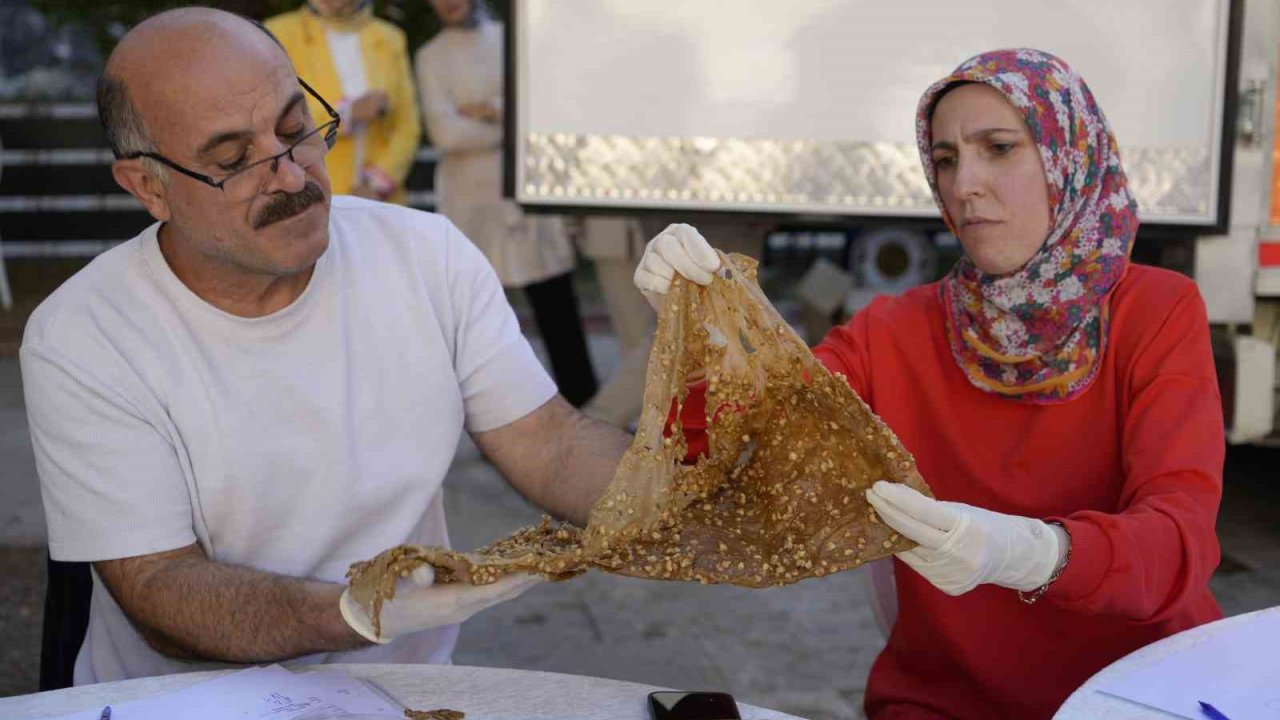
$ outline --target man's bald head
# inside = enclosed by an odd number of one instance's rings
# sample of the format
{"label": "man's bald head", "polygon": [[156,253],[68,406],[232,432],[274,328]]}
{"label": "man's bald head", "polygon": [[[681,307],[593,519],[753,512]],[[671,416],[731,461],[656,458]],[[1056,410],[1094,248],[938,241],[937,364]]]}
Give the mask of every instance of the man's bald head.
{"label": "man's bald head", "polygon": [[177,87],[198,82],[208,69],[230,58],[260,60],[269,65],[290,63],[280,42],[262,24],[232,13],[211,8],[189,7],[165,11],[145,20],[126,33],[111,54],[96,88],[99,116],[113,154],[118,158],[137,152],[155,151],[155,140],[149,129],[156,121],[147,122],[148,115],[167,112],[163,94],[154,92],[158,87]]}
{"label": "man's bald head", "polygon": [[[99,89],[100,114],[119,159],[111,166],[116,181],[142,203],[161,226],[158,233],[161,250],[179,277],[201,278],[212,287],[230,287],[246,281],[303,277],[328,246],[329,181],[322,157],[329,146],[313,118],[303,86],[282,46],[263,28],[239,16],[208,8],[186,8],[162,13],[144,21],[123,37],[110,57]],[[129,159],[138,152],[154,153],[164,159]],[[292,153],[303,142],[310,142],[302,153]]]}

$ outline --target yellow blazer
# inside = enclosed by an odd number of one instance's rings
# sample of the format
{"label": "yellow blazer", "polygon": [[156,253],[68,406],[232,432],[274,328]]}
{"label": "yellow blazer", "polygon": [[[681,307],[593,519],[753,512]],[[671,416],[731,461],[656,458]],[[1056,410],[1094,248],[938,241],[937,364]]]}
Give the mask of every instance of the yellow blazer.
{"label": "yellow blazer", "polygon": [[[404,203],[405,197],[404,184],[420,142],[420,123],[404,33],[389,22],[373,18],[360,29],[360,41],[368,90],[381,89],[389,95],[389,113],[369,125],[365,133],[364,163],[375,167],[391,179],[398,188],[389,200]],[[306,8],[269,18],[265,24],[284,46],[299,76],[336,109],[344,99],[337,72],[333,64],[323,24]],[[350,193],[355,175],[355,144],[351,135],[343,134],[325,159],[335,195]],[[319,122],[327,121],[328,115],[317,101],[308,98],[313,117]]]}

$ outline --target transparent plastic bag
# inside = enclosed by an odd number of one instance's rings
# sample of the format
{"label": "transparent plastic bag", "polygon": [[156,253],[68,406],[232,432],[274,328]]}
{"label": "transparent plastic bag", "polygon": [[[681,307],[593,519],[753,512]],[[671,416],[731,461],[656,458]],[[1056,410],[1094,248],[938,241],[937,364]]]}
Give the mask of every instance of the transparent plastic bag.
{"label": "transparent plastic bag", "polygon": [[[437,582],[488,583],[509,572],[535,572],[559,581],[593,568],[636,577],[760,587],[776,586],[846,570],[913,546],[878,520],[863,492],[878,479],[904,483],[931,495],[908,451],[841,378],[828,372],[763,295],[756,281],[756,261],[741,255],[722,256],[722,269],[708,288],[676,279],[664,302],[647,371],[644,405],[637,433],[584,530],[548,519],[474,553],[402,545],[351,567],[351,596],[375,610],[394,591],[395,579],[427,561],[436,567]],[[709,453],[686,465],[687,444],[680,419],[690,386],[705,381]]]}

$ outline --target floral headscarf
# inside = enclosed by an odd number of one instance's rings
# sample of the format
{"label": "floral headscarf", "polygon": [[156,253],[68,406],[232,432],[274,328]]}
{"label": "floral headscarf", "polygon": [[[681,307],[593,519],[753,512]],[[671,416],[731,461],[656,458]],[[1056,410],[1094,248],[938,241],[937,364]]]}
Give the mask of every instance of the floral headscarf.
{"label": "floral headscarf", "polygon": [[1137,204],[1129,189],[1113,133],[1084,80],[1061,59],[1036,49],[989,51],[963,62],[952,74],[931,86],[918,103],[917,138],[923,166],[936,202],[953,233],[957,232],[939,193],[932,157],[931,116],[938,99],[956,83],[981,83],[996,89],[1021,113],[1040,154],[1050,194],[1051,230],[1042,247],[1022,268],[1008,275],[987,275],[963,257],[941,283],[949,343],[956,362],[977,388],[1028,403],[1047,404],[1070,401],[1089,387],[1096,375],[1107,344],[1108,297],[1125,273],[1138,225]]}

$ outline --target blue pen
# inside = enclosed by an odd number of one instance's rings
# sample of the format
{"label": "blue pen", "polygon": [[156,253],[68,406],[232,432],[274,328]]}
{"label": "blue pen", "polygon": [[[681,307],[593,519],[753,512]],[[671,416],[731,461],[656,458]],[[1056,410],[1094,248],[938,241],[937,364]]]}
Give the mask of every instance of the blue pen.
{"label": "blue pen", "polygon": [[1213,706],[1203,701],[1199,701],[1200,708],[1207,718],[1211,718],[1211,720],[1229,720],[1229,718]]}
{"label": "blue pen", "polygon": [[100,715],[99,720],[110,720],[112,714],[110,705],[106,705],[103,709]]}

